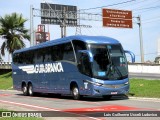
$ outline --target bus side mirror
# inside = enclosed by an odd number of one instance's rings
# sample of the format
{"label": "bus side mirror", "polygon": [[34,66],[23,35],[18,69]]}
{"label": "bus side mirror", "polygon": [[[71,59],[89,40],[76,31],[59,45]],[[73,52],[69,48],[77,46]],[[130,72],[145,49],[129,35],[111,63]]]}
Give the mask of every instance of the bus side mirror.
{"label": "bus side mirror", "polygon": [[89,63],[89,58],[87,54],[85,53],[79,52],[78,55],[78,59],[77,60],[78,66],[82,66],[84,60],[88,60]]}
{"label": "bus side mirror", "polygon": [[135,61],[135,54],[133,52],[126,50],[123,52],[130,54],[132,61],[133,64]]}
{"label": "bus side mirror", "polygon": [[[93,56],[91,52],[87,50],[78,50],[78,54],[77,59],[81,58],[80,57],[81,54],[82,56],[82,54],[87,56],[89,58],[89,62],[93,62]],[[77,62],[78,62],[78,61],[77,60]]]}

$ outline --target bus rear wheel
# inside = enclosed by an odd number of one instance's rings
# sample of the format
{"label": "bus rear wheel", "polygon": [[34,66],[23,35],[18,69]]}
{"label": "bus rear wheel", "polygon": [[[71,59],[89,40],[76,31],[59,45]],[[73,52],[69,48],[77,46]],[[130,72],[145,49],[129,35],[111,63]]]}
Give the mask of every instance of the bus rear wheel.
{"label": "bus rear wheel", "polygon": [[77,100],[80,99],[80,96],[78,87],[75,85],[74,87],[73,85],[72,92],[73,99]]}
{"label": "bus rear wheel", "polygon": [[22,88],[23,95],[27,96],[28,94],[28,90],[26,84],[24,84],[23,83]]}
{"label": "bus rear wheel", "polygon": [[33,96],[34,92],[33,93],[33,88],[32,84],[29,84],[28,88],[28,92],[29,96]]}

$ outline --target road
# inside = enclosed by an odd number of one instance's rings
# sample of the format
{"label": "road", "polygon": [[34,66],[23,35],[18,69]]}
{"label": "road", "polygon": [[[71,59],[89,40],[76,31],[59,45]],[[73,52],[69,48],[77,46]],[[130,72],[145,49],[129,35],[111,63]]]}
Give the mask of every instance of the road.
{"label": "road", "polygon": [[160,80],[160,74],[146,73],[129,73],[129,77],[131,78],[135,78],[146,79],[156,80]]}
{"label": "road", "polygon": [[[68,96],[64,96],[58,97],[46,95],[39,95],[31,97],[29,96],[23,96],[21,92],[16,91],[12,90],[13,91],[8,91],[0,90],[0,108],[3,108],[16,111],[49,111],[51,112],[45,114],[49,114],[47,118],[45,116],[45,119],[50,119],[59,120],[57,119],[70,120],[120,120],[123,118],[121,117],[104,117],[106,111],[110,112],[114,112],[116,111],[120,112],[127,111],[159,111],[159,115],[160,113],[160,99],[153,100],[139,99],[129,99],[125,96],[116,96],[111,99],[106,101],[101,98],[92,98],[86,97],[81,100],[73,100],[72,97]],[[138,117],[138,119],[143,120],[149,119],[159,120],[159,117]],[[127,119],[135,120],[135,117],[123,117],[124,120],[129,120]],[[107,113],[106,116],[108,115]]]}

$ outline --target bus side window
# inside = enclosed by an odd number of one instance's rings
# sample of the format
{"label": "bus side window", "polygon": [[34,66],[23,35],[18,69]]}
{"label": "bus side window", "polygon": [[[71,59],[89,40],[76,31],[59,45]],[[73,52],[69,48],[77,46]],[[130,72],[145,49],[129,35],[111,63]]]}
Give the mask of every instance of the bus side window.
{"label": "bus side window", "polygon": [[81,50],[86,50],[87,49],[86,45],[87,44],[82,41],[78,40],[74,40],[72,41],[76,55],[77,60],[78,62],[79,56],[78,51]]}
{"label": "bus side window", "polygon": [[58,59],[57,52],[58,48],[56,44],[55,46],[52,46],[51,49],[51,59],[53,62],[57,60]]}
{"label": "bus side window", "polygon": [[19,54],[20,53],[17,53],[13,55],[13,62],[14,64],[18,64]]}
{"label": "bus side window", "polygon": [[51,47],[45,47],[47,48],[43,48],[44,53],[43,54],[43,62],[51,62]]}
{"label": "bus side window", "polygon": [[25,53],[25,60],[26,62],[24,63],[29,64],[34,64],[33,57],[34,59],[34,52],[33,51],[29,51]]}
{"label": "bus side window", "polygon": [[80,55],[79,54],[80,58],[79,56],[78,67],[80,72],[88,76],[91,76],[91,64],[90,64],[88,55],[84,53],[79,53]]}
{"label": "bus side window", "polygon": [[36,49],[35,62],[36,63],[42,63],[43,59],[43,50],[41,49],[37,50]]}
{"label": "bus side window", "polygon": [[74,57],[75,59],[73,49],[71,43],[69,42],[70,43],[65,43],[64,45],[63,56],[63,60],[75,62],[75,61]]}

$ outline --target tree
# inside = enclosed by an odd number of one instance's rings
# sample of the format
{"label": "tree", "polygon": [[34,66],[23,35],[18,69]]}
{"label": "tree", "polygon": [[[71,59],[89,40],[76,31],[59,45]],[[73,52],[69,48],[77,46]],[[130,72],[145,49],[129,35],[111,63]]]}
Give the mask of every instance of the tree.
{"label": "tree", "polygon": [[2,45],[1,48],[1,53],[3,57],[5,54],[5,49],[11,54],[13,54],[14,51],[22,48],[25,47],[24,39],[25,39],[29,40],[30,38],[28,32],[28,31],[26,28],[25,30],[24,23],[28,20],[23,18],[22,14],[13,13],[10,15],[5,15],[4,17],[0,17],[0,36],[5,40]]}
{"label": "tree", "polygon": [[1,54],[0,55],[0,63],[2,61]]}

